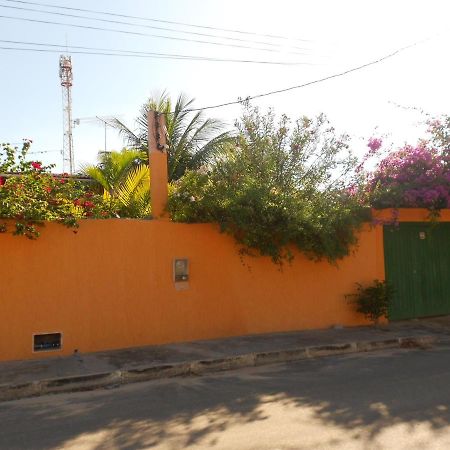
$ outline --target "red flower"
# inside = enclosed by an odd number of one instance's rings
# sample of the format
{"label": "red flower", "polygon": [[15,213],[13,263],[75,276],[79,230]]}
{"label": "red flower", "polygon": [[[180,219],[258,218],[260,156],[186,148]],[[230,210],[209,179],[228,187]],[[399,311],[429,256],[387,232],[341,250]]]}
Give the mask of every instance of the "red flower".
{"label": "red flower", "polygon": [[81,203],[79,199],[75,199],[73,202],[74,205],[76,206],[80,206],[80,202]]}
{"label": "red flower", "polygon": [[42,168],[42,167],[41,163],[37,162],[32,162],[31,165],[34,169],[39,170],[43,169]]}
{"label": "red flower", "polygon": [[3,186],[5,183],[6,182],[6,178],[4,177],[0,177],[0,186]]}
{"label": "red flower", "polygon": [[51,193],[52,192],[52,188],[48,186],[46,187],[44,187],[44,189],[47,193]]}
{"label": "red flower", "polygon": [[94,207],[94,203],[90,201],[85,201],[83,206],[86,208],[92,208]]}

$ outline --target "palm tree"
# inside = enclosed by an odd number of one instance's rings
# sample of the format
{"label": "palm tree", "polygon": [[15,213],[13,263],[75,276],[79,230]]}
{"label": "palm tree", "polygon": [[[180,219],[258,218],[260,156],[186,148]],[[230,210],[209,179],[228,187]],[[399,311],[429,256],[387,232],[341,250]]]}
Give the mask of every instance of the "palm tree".
{"label": "palm tree", "polygon": [[124,149],[120,152],[116,151],[101,153],[99,165],[87,165],[82,167],[83,173],[95,180],[103,189],[105,202],[109,203],[111,211],[115,212],[122,217],[147,217],[151,214],[150,207],[150,180],[149,169],[147,163],[147,154],[141,150],[133,149]]}
{"label": "palm tree", "polygon": [[168,173],[170,181],[176,180],[183,176],[186,170],[196,170],[211,161],[212,157],[218,153],[225,145],[231,141],[232,137],[231,132],[221,132],[224,126],[222,122],[216,119],[208,118],[204,119],[204,111],[189,111],[194,100],[180,94],[174,106],[166,91],[157,98],[151,98],[141,107],[139,115],[136,120],[138,130],[134,132],[118,119],[114,119],[112,123],[125,140],[126,144],[130,147],[148,152],[148,130],[147,117],[150,110],[164,113],[166,118],[168,150]]}

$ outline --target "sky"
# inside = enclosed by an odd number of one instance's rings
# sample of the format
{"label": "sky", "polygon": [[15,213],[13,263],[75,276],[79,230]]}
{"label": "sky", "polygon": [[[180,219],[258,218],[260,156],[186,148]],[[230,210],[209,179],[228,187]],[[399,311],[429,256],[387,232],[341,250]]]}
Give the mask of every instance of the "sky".
{"label": "sky", "polygon": [[[83,119],[73,128],[75,165],[95,163],[99,151],[105,148],[105,129],[95,116],[116,116],[133,128],[140,107],[149,97],[165,90],[174,98],[182,92],[195,99],[195,106],[203,107],[305,83],[344,71],[380,58],[406,46],[413,46],[380,63],[347,75],[314,85],[252,101],[263,110],[272,106],[278,114],[285,113],[293,119],[325,113],[337,130],[352,135],[355,152],[362,154],[369,136],[384,136],[385,142],[401,145],[405,142],[413,143],[424,134],[423,116],[413,107],[434,115],[448,113],[450,66],[448,55],[450,2],[444,1],[385,1],[279,0],[275,2],[263,0],[168,0],[161,2],[146,0],[29,0],[35,3],[84,9],[240,31],[235,33],[53,8],[13,1],[0,0],[0,47],[15,47],[14,51],[0,48],[0,142],[19,143],[25,137],[33,140],[30,158],[56,164],[55,171],[62,171],[62,97],[58,67],[60,54],[71,54],[73,66],[73,119]],[[289,65],[277,65],[92,55],[70,53],[74,46],[201,56],[213,58],[297,63]],[[241,113],[241,106],[205,110],[205,115],[221,119],[231,128]],[[106,127],[106,150],[119,149],[125,145],[114,129]],[[4,41],[53,44],[55,52],[27,52],[18,48],[49,48],[27,44],[20,45]],[[132,25],[102,22],[90,19],[51,15],[48,11],[128,22]],[[105,31],[73,27],[68,24],[106,28],[123,31]],[[14,18],[59,22],[59,25],[12,19]],[[148,34],[187,39],[190,41],[148,36]],[[179,32],[155,29],[148,27],[172,28]],[[200,36],[192,33],[211,34],[215,36]],[[40,10],[35,12],[10,7]]]}

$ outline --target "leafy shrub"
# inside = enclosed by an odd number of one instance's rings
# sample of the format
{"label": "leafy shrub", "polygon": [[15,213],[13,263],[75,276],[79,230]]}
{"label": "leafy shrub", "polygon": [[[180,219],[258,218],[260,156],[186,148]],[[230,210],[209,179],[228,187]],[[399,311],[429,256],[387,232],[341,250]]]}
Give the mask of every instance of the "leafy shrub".
{"label": "leafy shrub", "polygon": [[372,205],[377,208],[395,207],[393,208],[408,207],[428,208],[431,212],[450,207],[450,167],[448,167],[449,157],[443,155],[438,149],[429,148],[423,144],[416,147],[406,146],[388,156],[380,162],[376,170],[369,178],[367,189]]}
{"label": "leafy shrub", "polygon": [[190,172],[171,185],[168,209],[173,220],[187,222],[218,222],[222,230],[232,235],[243,247],[243,251],[251,254],[253,249],[279,263],[292,258],[292,244],[314,260],[324,258],[334,261],[349,254],[350,249],[357,241],[355,233],[368,216],[366,210],[344,189],[345,175],[354,168],[356,161],[348,151],[347,136],[338,136],[323,115],[313,120],[304,117],[298,120],[290,130],[290,120],[284,115],[277,124],[273,112],[261,116],[257,108],[247,107],[241,122],[237,124],[239,133],[235,145],[229,145],[209,168],[195,172]]}
{"label": "leafy shrub", "polygon": [[[68,227],[74,228],[78,226],[77,219],[92,217],[109,217],[104,207],[102,197],[90,191],[87,186],[70,178],[65,174],[59,176],[50,173],[51,166],[44,166],[38,161],[26,162],[26,156],[32,142],[25,139],[21,152],[7,144],[0,145],[0,174],[5,174],[0,177],[0,219],[13,219],[15,223],[13,233],[17,235],[24,235],[31,239],[37,238],[40,234],[36,226],[42,225],[44,221],[56,221]],[[8,222],[5,221],[0,227],[1,232],[8,232]]]}
{"label": "leafy shrub", "polygon": [[[440,153],[444,156],[449,156],[450,150],[450,116],[446,115],[442,115],[439,117],[429,118],[426,122],[428,126],[427,133],[428,131],[428,139],[424,141],[433,147],[438,149]],[[449,167],[450,159],[445,158],[445,165]]]}
{"label": "leafy shrub", "polygon": [[387,317],[388,313],[388,309],[394,292],[393,288],[385,281],[380,281],[376,279],[370,286],[364,286],[359,283],[356,283],[357,288],[355,293],[346,295],[347,300],[354,305],[357,312],[363,314],[368,319],[377,324],[381,317]]}
{"label": "leafy shrub", "polygon": [[96,187],[103,192],[103,200],[111,214],[117,217],[148,218],[151,214],[150,197],[150,177],[149,168],[147,164],[147,155],[144,151],[126,148],[120,151],[113,151],[101,154],[99,163],[96,165],[85,165],[82,169],[84,174],[90,177],[95,181]]}
{"label": "leafy shrub", "polygon": [[[396,151],[392,152],[383,158],[372,173],[361,174],[365,182],[360,184],[361,189],[358,194],[375,208],[396,208],[405,207],[428,208],[431,220],[437,218],[441,209],[450,207],[450,117],[444,115],[438,118],[430,118],[425,122],[428,126],[428,134],[425,139],[421,139],[416,146],[406,145]],[[372,138],[368,144],[371,149],[367,156],[371,157],[377,154],[382,144],[381,139]],[[391,221],[395,223],[396,217]],[[362,167],[365,161],[360,166]]]}

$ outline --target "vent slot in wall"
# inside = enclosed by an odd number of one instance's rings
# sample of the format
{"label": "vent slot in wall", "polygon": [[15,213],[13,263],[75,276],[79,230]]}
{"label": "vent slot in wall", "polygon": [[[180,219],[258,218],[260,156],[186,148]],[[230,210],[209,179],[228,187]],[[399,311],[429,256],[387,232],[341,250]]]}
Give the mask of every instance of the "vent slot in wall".
{"label": "vent slot in wall", "polygon": [[62,347],[62,333],[47,333],[45,334],[37,334],[33,335],[33,349],[35,352],[42,351],[60,350]]}

